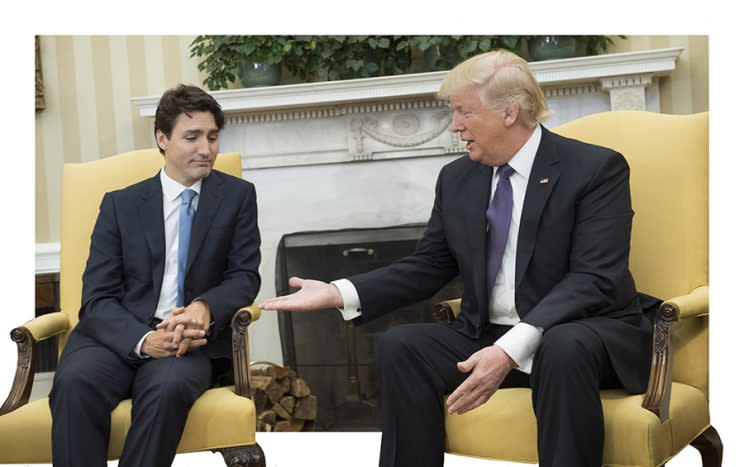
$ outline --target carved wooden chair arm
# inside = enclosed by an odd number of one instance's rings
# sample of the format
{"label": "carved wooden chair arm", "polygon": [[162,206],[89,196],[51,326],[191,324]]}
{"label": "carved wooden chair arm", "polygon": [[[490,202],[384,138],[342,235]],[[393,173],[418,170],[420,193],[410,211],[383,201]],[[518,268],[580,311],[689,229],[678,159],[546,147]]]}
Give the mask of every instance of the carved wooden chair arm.
{"label": "carved wooden chair arm", "polygon": [[678,319],[683,319],[707,315],[709,310],[709,286],[705,285],[693,289],[689,294],[667,300],[663,303],[675,307],[678,312]]}
{"label": "carved wooden chair arm", "polygon": [[[672,323],[681,319],[691,318],[708,314],[709,292],[708,285],[698,287],[686,295],[673,298],[662,303],[657,314],[654,326],[654,331],[652,361],[648,388],[643,401],[642,406],[656,415],[662,423],[669,418],[669,403],[671,392],[671,327]],[[460,311],[460,299],[441,302],[436,305],[433,314],[434,320],[441,323],[449,323],[455,320]]]}
{"label": "carved wooden chair arm", "polygon": [[445,324],[453,322],[460,313],[460,309],[461,299],[450,300],[441,302],[436,305],[433,312],[433,319],[437,322]]}
{"label": "carved wooden chair arm", "polygon": [[42,315],[22,325],[25,328],[30,332],[35,342],[40,342],[56,335],[61,334],[67,331],[69,327],[69,319],[67,315],[61,312],[55,312]]}
{"label": "carved wooden chair arm", "polygon": [[231,323],[232,331],[232,342],[233,366],[235,385],[235,391],[238,395],[251,398],[252,394],[250,384],[250,365],[248,353],[247,328],[250,323],[258,319],[261,313],[258,305],[255,304],[250,306],[239,309],[234,315]]}
{"label": "carved wooden chair arm", "polygon": [[686,295],[673,298],[662,303],[657,313],[654,325],[653,350],[648,388],[643,400],[642,406],[656,415],[662,423],[669,419],[669,407],[671,392],[672,376],[671,353],[671,331],[672,323],[682,319],[708,315],[709,293],[708,285],[698,287]]}
{"label": "carved wooden chair arm", "polygon": [[15,376],[8,396],[0,409],[0,415],[8,413],[26,404],[29,399],[33,383],[33,378],[35,371],[35,351],[34,347],[36,343],[67,331],[69,325],[69,321],[66,315],[60,312],[56,312],[40,316],[12,330],[10,334],[11,339],[18,345],[18,358]]}

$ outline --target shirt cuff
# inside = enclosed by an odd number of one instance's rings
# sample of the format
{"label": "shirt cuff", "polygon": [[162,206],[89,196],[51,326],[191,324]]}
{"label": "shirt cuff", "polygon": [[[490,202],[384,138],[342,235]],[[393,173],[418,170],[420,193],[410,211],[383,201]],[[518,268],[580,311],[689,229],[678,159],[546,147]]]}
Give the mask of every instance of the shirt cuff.
{"label": "shirt cuff", "polygon": [[355,287],[348,279],[340,279],[331,282],[339,291],[341,295],[343,303],[343,308],[338,308],[344,320],[348,321],[361,316],[361,306],[359,297]]}
{"label": "shirt cuff", "polygon": [[531,373],[531,369],[535,352],[539,344],[543,332],[542,328],[534,326],[524,322],[518,323],[494,343],[507,353],[517,365],[517,369],[527,374]]}
{"label": "shirt cuff", "polygon": [[141,353],[141,347],[144,341],[147,336],[156,331],[150,331],[144,335],[136,345],[133,350],[133,353],[136,357],[144,359],[147,358],[151,358],[147,355]]}

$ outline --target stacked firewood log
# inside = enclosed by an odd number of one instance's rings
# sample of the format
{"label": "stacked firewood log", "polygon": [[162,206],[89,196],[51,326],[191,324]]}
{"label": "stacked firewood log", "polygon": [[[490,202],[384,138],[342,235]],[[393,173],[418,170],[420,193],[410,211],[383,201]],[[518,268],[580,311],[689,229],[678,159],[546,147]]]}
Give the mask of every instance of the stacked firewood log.
{"label": "stacked firewood log", "polygon": [[257,419],[257,431],[313,431],[317,412],[317,397],[311,394],[310,389],[305,381],[297,376],[293,369],[272,365],[265,368],[252,368],[250,379],[251,386],[254,392],[253,399],[256,407]]}

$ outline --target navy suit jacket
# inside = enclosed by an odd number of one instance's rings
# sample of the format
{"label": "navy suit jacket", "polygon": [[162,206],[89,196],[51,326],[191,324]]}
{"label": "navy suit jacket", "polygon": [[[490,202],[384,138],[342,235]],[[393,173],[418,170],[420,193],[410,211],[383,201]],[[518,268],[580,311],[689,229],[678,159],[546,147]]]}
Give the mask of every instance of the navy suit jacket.
{"label": "navy suit jacket", "polygon": [[[649,374],[652,325],[643,313],[628,265],[632,215],[628,164],[622,155],[613,150],[562,137],[542,127],[543,134],[530,174],[522,212],[517,242],[515,295],[516,309],[522,321],[548,330],[559,324],[578,321],[587,324],[601,336],[620,381],[629,392],[638,393],[645,391]],[[490,200],[492,168],[472,161],[466,156],[444,166],[437,181],[435,202],[427,228],[414,253],[388,267],[349,278],[358,291],[363,311],[360,321],[372,319],[393,309],[428,298],[459,274],[464,284],[461,311],[455,325],[460,332],[471,337],[479,336],[488,323],[489,291],[486,284],[487,246],[485,213]],[[649,307],[658,303],[651,299]]]}
{"label": "navy suit jacket", "polygon": [[[99,214],[92,234],[90,252],[83,278],[82,304],[79,313],[80,321],[66,347],[66,353],[95,342],[111,349],[123,359],[132,358],[131,353],[137,343],[151,328],[149,324],[156,311],[163,279],[165,255],[165,241],[162,188],[158,175],[123,189],[104,194]],[[213,170],[203,181],[198,206],[193,223],[184,286],[186,304],[199,297],[209,305],[214,323],[206,348],[210,358],[231,357],[230,323],[235,310],[252,303],[259,290],[260,237],[257,225],[256,195],[254,186],[250,182]]]}

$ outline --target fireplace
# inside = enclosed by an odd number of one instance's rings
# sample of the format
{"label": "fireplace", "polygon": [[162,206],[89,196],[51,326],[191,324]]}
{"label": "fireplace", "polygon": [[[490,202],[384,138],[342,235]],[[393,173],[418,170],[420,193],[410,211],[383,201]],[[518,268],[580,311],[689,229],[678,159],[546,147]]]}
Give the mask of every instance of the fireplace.
{"label": "fireplace", "polygon": [[[398,324],[432,321],[432,309],[437,302],[462,296],[461,280],[457,278],[430,299],[392,311],[383,317],[359,326],[343,320],[340,313],[334,309],[305,313],[280,312],[278,316],[284,364],[295,369],[300,377],[306,380],[318,399],[317,431],[379,431],[377,403],[376,348],[379,337],[389,328]],[[425,224],[418,223],[382,228],[367,228],[301,232],[284,235],[278,246],[276,260],[276,288],[278,296],[293,292],[288,287],[288,279],[293,276],[329,281],[383,267],[414,251],[416,243],[425,230]]]}

